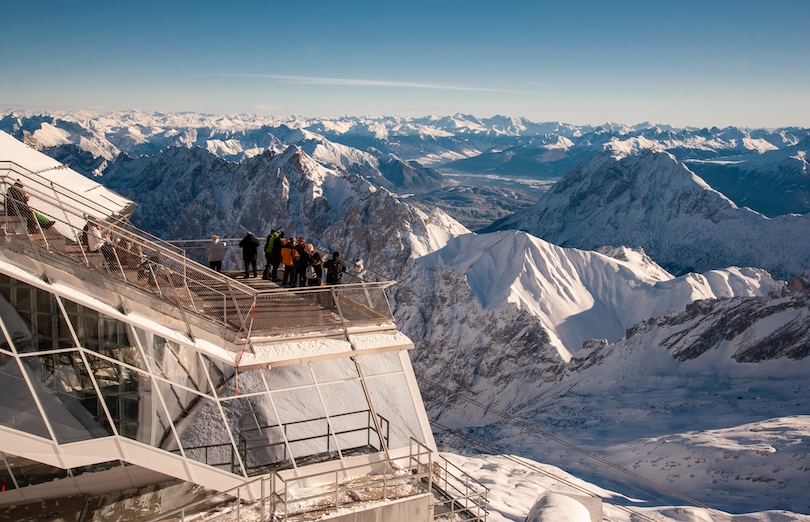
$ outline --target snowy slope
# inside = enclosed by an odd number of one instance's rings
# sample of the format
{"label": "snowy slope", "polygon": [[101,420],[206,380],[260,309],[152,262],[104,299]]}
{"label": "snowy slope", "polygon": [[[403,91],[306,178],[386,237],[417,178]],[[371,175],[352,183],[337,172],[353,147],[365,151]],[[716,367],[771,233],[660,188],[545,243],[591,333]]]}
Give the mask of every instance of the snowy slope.
{"label": "snowy slope", "polygon": [[[481,402],[508,411],[542,393],[550,382],[554,382],[587,339],[617,339],[640,321],[683,308],[695,300],[766,295],[783,287],[764,271],[755,269],[729,269],[674,278],[642,253],[622,249],[611,252],[615,257],[592,252],[561,248],[518,231],[478,235],[470,234],[450,239],[445,247],[408,265],[399,278],[396,293],[396,316],[402,329],[416,341],[415,368],[430,379],[477,396]],[[438,405],[452,420],[466,422],[475,417],[464,405]]]}
{"label": "snowy slope", "polygon": [[[730,268],[674,277],[641,251],[624,248],[603,249],[600,253],[559,247],[525,233],[472,234],[441,211],[421,209],[354,174],[323,166],[297,146],[276,153],[268,151],[239,163],[230,163],[201,148],[173,148],[155,156],[121,159],[100,179],[140,203],[136,223],[165,238],[243,235],[246,229],[263,236],[272,225],[306,237],[321,248],[340,250],[346,259],[364,258],[369,269],[399,281],[389,294],[397,323],[418,347],[412,354],[417,374],[544,428],[549,428],[593,449],[621,448],[641,438],[729,428],[759,421],[808,413],[805,351],[807,303],[782,293],[782,286],[759,269]],[[425,390],[430,414],[453,426],[472,426],[470,432],[510,451],[569,468],[571,455],[548,453],[534,441],[497,423],[493,415],[457,399]],[[688,175],[703,205],[682,198],[683,211],[713,208],[718,201],[734,212],[734,204]],[[716,491],[756,492],[758,483],[725,480]],[[698,495],[712,479],[706,473],[689,486]],[[770,506],[768,497],[748,500],[752,510]],[[667,213],[673,200],[662,199],[654,211]],[[788,481],[801,476],[798,466],[784,471]],[[589,478],[589,468],[577,468],[578,476]],[[668,166],[670,157],[655,154]],[[725,215],[715,209],[709,218]],[[678,188],[678,177],[667,181]]]}
{"label": "snowy slope", "polygon": [[549,190],[534,207],[498,222],[491,229],[521,229],[556,244],[586,249],[596,249],[603,245],[641,247],[656,261],[674,273],[708,270],[730,266],[757,266],[770,271],[779,277],[788,278],[810,267],[810,215],[780,217],[771,219],[745,208],[739,208],[668,154],[648,151],[637,156],[603,154],[579,166]]}

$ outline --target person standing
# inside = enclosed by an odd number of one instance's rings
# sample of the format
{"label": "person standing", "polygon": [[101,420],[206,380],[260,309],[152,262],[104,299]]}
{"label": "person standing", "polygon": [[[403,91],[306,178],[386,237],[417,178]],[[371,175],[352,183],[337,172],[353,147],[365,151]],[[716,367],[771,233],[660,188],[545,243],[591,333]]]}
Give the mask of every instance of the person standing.
{"label": "person standing", "polygon": [[304,236],[299,236],[295,249],[298,255],[298,259],[296,261],[296,286],[304,287],[307,283],[306,279],[305,272],[311,256],[307,251],[307,245]]}
{"label": "person standing", "polygon": [[277,274],[279,265],[282,263],[282,254],[281,250],[285,242],[284,238],[285,232],[281,230],[275,238],[274,237],[273,249],[271,253],[270,261],[272,265],[272,271],[269,275],[269,279],[276,284],[278,280]]}
{"label": "person standing", "polygon": [[345,266],[338,251],[334,251],[330,259],[322,265],[326,272],[326,284],[331,285],[340,284],[342,276],[345,271]]}
{"label": "person standing", "polygon": [[[316,251],[312,253],[309,266],[306,270],[307,280],[307,286],[323,286],[323,261],[320,252]],[[311,275],[315,277],[310,277]]]}
{"label": "person standing", "polygon": [[239,245],[243,252],[243,258],[245,269],[244,279],[250,277],[249,272],[249,266],[252,266],[253,276],[255,279],[257,276],[257,259],[258,249],[260,242],[251,232],[248,232],[246,236],[240,241]]}
{"label": "person standing", "polygon": [[284,267],[284,275],[282,281],[282,286],[294,286],[295,270],[294,265],[295,261],[293,256],[294,250],[293,240],[289,239],[280,250],[281,256],[281,261]]}
{"label": "person standing", "polygon": [[205,245],[208,250],[208,255],[209,267],[217,272],[221,272],[222,264],[227,246],[227,245],[224,241],[220,241],[220,237],[218,235],[214,235],[211,241]]}
{"label": "person standing", "polygon": [[275,244],[275,239],[281,234],[271,227],[271,232],[267,237],[264,251],[266,263],[263,273],[262,279],[267,280],[271,279],[271,275],[273,255],[273,251]]}
{"label": "person standing", "polygon": [[105,243],[105,239],[102,234],[98,224],[89,220],[86,226],[88,252],[97,253]]}

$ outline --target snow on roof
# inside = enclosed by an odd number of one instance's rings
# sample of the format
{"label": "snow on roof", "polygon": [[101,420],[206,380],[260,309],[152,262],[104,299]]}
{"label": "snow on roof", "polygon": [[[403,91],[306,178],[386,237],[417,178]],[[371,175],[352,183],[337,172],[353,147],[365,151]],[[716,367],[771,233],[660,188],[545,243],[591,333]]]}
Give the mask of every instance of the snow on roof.
{"label": "snow on roof", "polygon": [[25,186],[36,186],[49,187],[51,183],[64,189],[58,192],[65,194],[70,193],[79,197],[69,202],[72,207],[81,207],[81,199],[90,200],[94,205],[89,204],[77,209],[100,218],[122,214],[134,208],[134,202],[110,190],[52,158],[21,142],[7,133],[0,131],[0,162],[11,162],[23,168],[22,172],[12,168],[7,175],[15,179],[20,179]]}
{"label": "snow on roof", "polygon": [[375,353],[382,351],[413,349],[413,342],[400,331],[390,333],[384,332],[374,332],[366,334],[350,334],[348,340],[344,338],[314,338],[298,340],[288,339],[281,343],[277,342],[253,346],[253,354],[245,350],[239,361],[239,368],[248,368],[286,365],[338,357],[345,357],[357,355],[361,352]]}

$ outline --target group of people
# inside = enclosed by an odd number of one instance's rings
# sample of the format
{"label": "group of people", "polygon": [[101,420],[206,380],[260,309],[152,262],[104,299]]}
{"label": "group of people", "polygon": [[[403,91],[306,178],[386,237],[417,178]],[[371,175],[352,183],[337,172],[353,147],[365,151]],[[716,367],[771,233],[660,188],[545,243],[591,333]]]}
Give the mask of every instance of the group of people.
{"label": "group of people", "polygon": [[[307,243],[304,236],[299,236],[297,240],[285,238],[285,232],[273,228],[268,235],[263,249],[266,262],[262,276],[262,279],[274,282],[286,287],[301,287],[339,284],[345,271],[345,265],[338,251],[333,252],[329,259],[324,260],[320,252],[316,251],[311,243]],[[244,265],[244,277],[258,277],[257,265],[260,241],[249,231],[238,245],[242,250]],[[213,270],[221,271],[227,244],[216,235],[207,244],[209,265]],[[282,266],[283,275],[280,280],[277,273]]]}
{"label": "group of people", "polygon": [[82,229],[80,240],[88,253],[101,253],[110,268],[138,269],[144,261],[144,257],[141,246],[133,243],[129,238],[113,236],[101,230],[99,222],[90,218]]}

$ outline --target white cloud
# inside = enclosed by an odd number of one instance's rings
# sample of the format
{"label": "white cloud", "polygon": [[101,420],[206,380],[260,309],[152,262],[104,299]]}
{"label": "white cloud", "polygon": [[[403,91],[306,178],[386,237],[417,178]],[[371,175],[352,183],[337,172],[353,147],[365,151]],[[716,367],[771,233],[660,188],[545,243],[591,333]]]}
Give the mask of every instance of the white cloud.
{"label": "white cloud", "polygon": [[219,76],[230,76],[264,78],[272,79],[292,83],[315,85],[348,86],[373,87],[385,87],[465,91],[488,92],[518,92],[513,90],[449,85],[444,84],[398,81],[339,78],[281,75],[259,74],[223,74]]}

